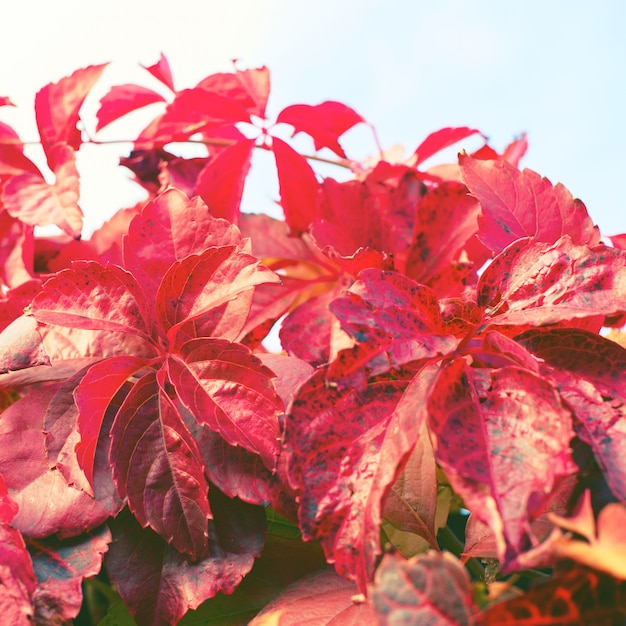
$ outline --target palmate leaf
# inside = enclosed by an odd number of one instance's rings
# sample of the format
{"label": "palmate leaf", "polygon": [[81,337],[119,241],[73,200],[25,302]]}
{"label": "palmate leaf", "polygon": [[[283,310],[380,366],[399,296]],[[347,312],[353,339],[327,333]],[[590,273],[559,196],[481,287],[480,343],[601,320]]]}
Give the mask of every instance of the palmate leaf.
{"label": "palmate leaf", "polygon": [[210,506],[216,518],[208,522],[205,530],[208,534],[208,552],[200,562],[192,563],[150,529],[142,529],[126,510],[109,523],[114,537],[105,561],[111,579],[139,626],[175,625],[188,610],[197,608],[204,600],[214,597],[218,592],[232,593],[252,567],[254,558],[259,556],[263,547],[265,530],[265,514],[262,508],[226,498],[216,489],[210,489]]}
{"label": "palmate leaf", "polygon": [[576,470],[571,458],[570,441],[574,434],[569,414],[556,391],[548,381],[525,369],[513,366],[492,370],[478,370],[469,368],[463,359],[457,359],[443,368],[438,376],[428,402],[431,432],[435,438],[435,455],[454,488],[463,498],[469,509],[493,529],[498,547],[498,557],[506,565],[522,551],[532,513],[539,509],[559,477],[571,474]]}
{"label": "palmate leaf", "polygon": [[[172,265],[164,276],[157,293],[156,308],[157,318],[163,329],[168,331],[173,345],[177,327],[216,309],[241,293],[252,289],[255,285],[270,282],[280,282],[279,277],[264,266],[259,266],[259,261],[236,246],[221,246],[210,248],[198,255],[190,255]],[[241,326],[248,316],[248,309],[242,312]],[[204,334],[214,335],[211,328],[204,326]],[[237,324],[238,320],[233,315],[232,324]]]}
{"label": "palmate leaf", "polygon": [[124,267],[132,273],[146,294],[148,301],[154,305],[159,284],[172,264],[194,254],[202,254],[207,248],[216,246],[237,245],[241,240],[241,235],[237,227],[222,219],[213,218],[204,203],[198,198],[191,200],[182,192],[170,187],[145,206],[140,215],[134,218],[129,227],[128,234],[124,239]]}
{"label": "palmate leaf", "polygon": [[218,433],[231,445],[239,445],[252,452],[258,454],[269,469],[275,469],[280,437],[278,415],[283,409],[283,405],[271,382],[274,374],[243,345],[220,339],[201,338],[187,341],[177,354],[170,357],[167,362],[168,375],[181,401],[200,423],[205,424]]}
{"label": "palmate leaf", "polygon": [[150,526],[179,551],[189,555],[195,562],[205,557],[208,548],[207,521],[211,516],[207,493],[208,489],[201,456],[196,443],[181,419],[173,400],[166,389],[164,370],[157,373],[146,374],[136,382],[124,401],[111,428],[111,442],[110,457],[114,477],[120,496],[128,499],[129,507],[143,527]]}
{"label": "palmate leaf", "polygon": [[122,85],[113,86],[105,96],[100,101],[100,107],[97,113],[98,122],[96,127],[96,131],[100,130],[111,123],[130,112],[156,102],[165,102],[165,98],[160,94],[148,88],[133,84],[126,84]]}

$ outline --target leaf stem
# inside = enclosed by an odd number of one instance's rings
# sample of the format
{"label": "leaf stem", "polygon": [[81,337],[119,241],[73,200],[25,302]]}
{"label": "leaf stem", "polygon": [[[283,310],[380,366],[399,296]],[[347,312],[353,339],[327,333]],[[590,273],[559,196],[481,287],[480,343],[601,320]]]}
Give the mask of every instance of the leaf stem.
{"label": "leaf stem", "polygon": [[[449,527],[448,525],[439,530],[437,536],[440,546],[444,549],[446,549],[458,557],[462,554],[464,546],[463,544]],[[485,581],[485,569],[476,558],[470,557],[465,564],[467,568],[470,572],[478,581]]]}

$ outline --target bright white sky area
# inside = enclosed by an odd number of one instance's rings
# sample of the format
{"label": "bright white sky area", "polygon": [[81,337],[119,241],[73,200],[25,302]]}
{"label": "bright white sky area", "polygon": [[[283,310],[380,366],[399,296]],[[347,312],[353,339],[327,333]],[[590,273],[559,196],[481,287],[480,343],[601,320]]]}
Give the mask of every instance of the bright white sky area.
{"label": "bright white sky area", "polygon": [[[383,148],[401,143],[410,154],[428,133],[446,126],[468,126],[480,129],[498,150],[523,131],[528,134],[530,148],[522,164],[563,185],[583,201],[605,235],[626,231],[626,200],[622,189],[626,168],[626,1],[522,0],[515,2],[496,0],[319,0],[312,2],[301,0],[110,0],[106,3],[81,0],[22,0],[4,4],[1,11],[0,62],[0,96],[10,96],[19,109],[0,108],[0,120],[14,125],[24,140],[35,138],[33,99],[37,89],[83,66],[112,61],[91,101],[91,112],[109,85],[136,81],[154,88],[156,83],[137,64],[155,64],[161,51],[168,57],[178,89],[190,87],[210,73],[230,70],[233,57],[246,67],[268,65],[272,74],[272,92],[268,112],[272,116],[291,103],[315,104],[330,99],[348,103],[376,127]],[[122,206],[130,206],[143,195],[127,181],[131,173],[115,165],[130,147],[84,146],[79,154],[82,188],[81,204],[89,231]],[[269,167],[261,164],[245,198],[247,210],[268,210],[277,196]],[[359,158],[376,151],[364,129],[354,129],[343,142],[350,156]],[[101,138],[129,138],[140,123],[136,117],[132,123],[112,125]],[[35,148],[28,154],[43,163]]]}

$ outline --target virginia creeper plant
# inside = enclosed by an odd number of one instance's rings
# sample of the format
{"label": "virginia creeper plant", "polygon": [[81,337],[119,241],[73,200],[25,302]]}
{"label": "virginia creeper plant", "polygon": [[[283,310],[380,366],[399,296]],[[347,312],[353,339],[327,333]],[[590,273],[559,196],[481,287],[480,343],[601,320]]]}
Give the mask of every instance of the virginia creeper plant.
{"label": "virginia creeper plant", "polygon": [[[24,143],[10,126],[0,121],[0,535],[0,604],[5,622],[13,624],[216,624],[293,625],[431,623],[450,625],[615,624],[626,615],[626,340],[626,235],[604,238],[579,199],[519,164],[527,145],[523,136],[498,153],[475,128],[444,128],[426,137],[405,160],[391,160],[371,136],[375,159],[350,159],[339,140],[365,119],[340,102],[291,105],[269,114],[270,74],[265,67],[210,75],[191,88],[177,90],[167,60],[163,57],[147,69],[155,88],[132,84],[113,86],[99,102],[96,128],[85,128],[80,111],[106,65],[89,66],[41,89],[34,100],[39,140],[49,171],[44,172],[24,154]],[[88,239],[83,238],[76,154],[84,143],[98,143],[99,132],[131,111],[157,102],[161,113],[134,137],[132,151],[119,161],[146,191],[145,201],[120,210]],[[283,219],[240,211],[242,194],[255,150],[275,161]],[[471,139],[485,144],[451,164],[432,165],[441,151]],[[204,157],[184,157],[171,147],[182,142],[204,147]],[[323,178],[314,169],[321,159],[350,174]],[[291,138],[298,133],[312,141],[306,155]],[[59,236],[40,236],[35,227],[57,225]],[[278,327],[281,346],[267,338]]]}

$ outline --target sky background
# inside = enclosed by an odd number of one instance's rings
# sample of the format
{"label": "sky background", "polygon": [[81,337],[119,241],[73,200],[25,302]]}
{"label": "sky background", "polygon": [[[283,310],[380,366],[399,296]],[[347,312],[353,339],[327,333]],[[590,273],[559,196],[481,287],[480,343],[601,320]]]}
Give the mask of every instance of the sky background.
{"label": "sky background", "polygon": [[[3,6],[0,50],[0,96],[9,96],[19,108],[0,108],[0,120],[15,126],[24,140],[35,138],[33,98],[39,88],[87,65],[112,61],[88,104],[86,122],[93,129],[97,101],[112,84],[136,82],[155,88],[155,83],[137,64],[154,64],[162,51],[168,57],[178,89],[192,86],[210,73],[232,70],[231,59],[239,58],[243,67],[269,66],[273,83],[268,112],[271,117],[289,104],[338,100],[350,105],[376,127],[383,148],[402,143],[409,155],[428,133],[446,126],[469,126],[481,130],[499,151],[523,131],[528,134],[530,148],[522,164],[569,188],[573,195],[581,198],[605,235],[626,232],[626,203],[622,189],[626,166],[626,1],[526,0],[517,3],[498,0],[379,0],[230,0],[214,1],[110,0],[107,4],[81,0],[23,0]],[[130,173],[115,164],[130,148],[121,146],[84,146],[79,154],[83,206],[88,232],[121,207],[131,205],[143,196],[128,180]],[[277,197],[270,166],[255,156],[255,175],[245,196],[246,210],[270,211]],[[343,143],[350,157],[361,158],[376,151],[370,136],[363,127],[349,131]],[[111,126],[101,138],[133,138],[145,118],[136,116]],[[29,148],[29,155],[43,164],[38,148]]]}

